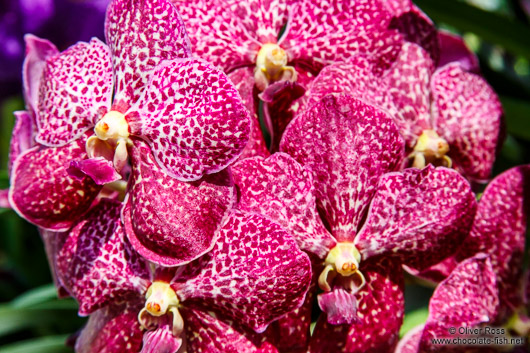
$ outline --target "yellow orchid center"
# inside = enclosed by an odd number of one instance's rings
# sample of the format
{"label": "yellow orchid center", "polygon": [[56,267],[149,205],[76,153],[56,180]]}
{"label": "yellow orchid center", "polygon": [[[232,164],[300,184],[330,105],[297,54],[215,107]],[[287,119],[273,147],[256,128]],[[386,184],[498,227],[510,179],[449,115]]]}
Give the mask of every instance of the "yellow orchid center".
{"label": "yellow orchid center", "polygon": [[424,168],[428,163],[438,166],[452,167],[452,159],[446,155],[449,151],[449,145],[446,140],[438,135],[436,131],[429,129],[423,131],[417,141],[413,151],[409,156],[412,160],[412,167],[419,168]]}
{"label": "yellow orchid center", "polygon": [[123,139],[127,139],[129,136],[129,127],[124,114],[117,111],[111,110],[103,116],[102,120],[99,120],[95,127],[95,132],[97,137],[101,140],[105,141],[110,139],[116,141]]}
{"label": "yellow orchid center", "polygon": [[290,81],[296,81],[297,75],[295,68],[291,66],[287,66],[288,59],[287,54],[278,44],[268,43],[262,46],[258,53],[256,60],[256,67],[254,73],[256,84],[259,90],[263,91],[270,84],[277,81],[287,80]]}
{"label": "yellow orchid center", "polygon": [[321,274],[320,274],[318,282],[321,289],[325,291],[330,291],[333,281],[338,275],[344,277],[350,277],[354,276],[351,281],[346,281],[352,285],[348,289],[356,291],[360,290],[365,285],[366,281],[363,275],[359,270],[361,255],[357,248],[351,243],[347,242],[337,243],[337,244],[328,254],[324,262],[325,267]]}

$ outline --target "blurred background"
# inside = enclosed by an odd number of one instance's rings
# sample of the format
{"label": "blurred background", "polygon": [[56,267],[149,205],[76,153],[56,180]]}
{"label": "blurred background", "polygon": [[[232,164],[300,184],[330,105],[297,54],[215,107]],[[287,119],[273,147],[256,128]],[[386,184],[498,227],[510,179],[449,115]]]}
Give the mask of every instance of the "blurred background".
{"label": "blurred background", "polygon": [[[507,137],[493,171],[495,175],[513,166],[530,162],[530,0],[415,0],[416,4],[428,14],[440,27],[463,36],[469,47],[478,55],[482,73],[501,98],[505,112]],[[71,299],[58,300],[51,279],[45,253],[37,230],[10,210],[0,209],[0,353],[40,353],[74,352],[64,345],[65,340],[82,326],[86,319],[77,317],[77,304]],[[109,0],[0,0],[0,189],[8,188],[7,162],[10,136],[14,121],[13,112],[24,109],[21,86],[21,71],[24,49],[23,34],[30,33],[50,40],[62,51],[79,40],[86,41],[95,36],[103,40],[104,11]],[[409,283],[406,290],[406,315],[402,333],[424,320],[427,314],[427,305],[432,289]]]}

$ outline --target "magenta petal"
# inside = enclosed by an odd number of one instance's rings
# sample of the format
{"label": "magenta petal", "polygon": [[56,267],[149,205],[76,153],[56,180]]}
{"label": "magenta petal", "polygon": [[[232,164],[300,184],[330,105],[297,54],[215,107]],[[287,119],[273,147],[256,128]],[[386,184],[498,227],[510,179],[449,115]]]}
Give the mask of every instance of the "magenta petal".
{"label": "magenta petal", "polygon": [[39,95],[39,88],[44,68],[46,64],[46,58],[59,54],[59,52],[53,43],[47,40],[39,38],[31,34],[26,34],[24,38],[26,46],[26,55],[23,67],[24,96],[28,109],[34,112],[37,110]]}
{"label": "magenta petal", "polygon": [[466,72],[467,71],[478,73],[479,69],[479,64],[478,59],[474,53],[467,47],[462,37],[458,36],[446,31],[440,30],[438,33],[438,38],[440,45],[440,58],[438,63],[438,67],[441,67],[452,62],[458,62]]}
{"label": "magenta petal", "polygon": [[430,340],[434,338],[451,337],[459,336],[458,332],[453,336],[447,331],[451,327],[457,328],[464,327],[474,327],[486,323],[493,324],[497,314],[499,303],[496,279],[488,257],[482,254],[467,260],[459,264],[448,278],[439,284],[430,301],[429,308],[429,316],[425,325],[420,345],[420,351],[429,351],[431,344]]}
{"label": "magenta petal", "polygon": [[185,327],[187,339],[187,351],[191,353],[199,352],[220,353],[230,352],[237,353],[275,353],[279,351],[268,342],[265,341],[266,337],[239,326],[229,320],[218,318],[216,313],[212,312],[209,314],[203,311],[187,308],[183,308],[182,313],[185,323]]}
{"label": "magenta petal", "polygon": [[349,96],[327,96],[310,109],[302,113],[289,125],[281,141],[280,150],[289,154],[303,165],[311,170],[316,189],[317,205],[322,212],[331,229],[331,233],[339,241],[350,241],[354,239],[360,222],[374,193],[380,176],[399,167],[404,153],[404,143],[394,123],[385,112]]}
{"label": "magenta petal", "polygon": [[402,172],[390,173],[381,178],[369,210],[366,222],[354,242],[364,259],[377,255],[397,256],[408,265],[418,268],[424,268],[437,263],[455,252],[467,235],[472,224],[476,208],[475,197],[468,182],[456,171],[446,168],[429,165],[422,170],[411,168]]}
{"label": "magenta petal", "polygon": [[187,59],[185,60],[167,61],[158,66],[152,76],[148,86],[137,104],[127,116],[131,133],[148,141],[158,163],[173,177],[183,181],[199,180],[202,176],[220,171],[230,164],[241,154],[249,139],[251,122],[249,113],[244,106],[238,93],[225,74],[201,59]]}
{"label": "magenta petal", "polygon": [[232,169],[235,183],[238,187],[240,192],[239,209],[248,212],[253,212],[264,215],[281,225],[293,235],[302,250],[313,253],[324,259],[330,249],[334,247],[336,242],[323,225],[316,211],[315,190],[311,174],[286,153],[276,153],[267,159],[254,158],[241,161],[234,165]]}
{"label": "magenta petal", "polygon": [[502,116],[503,112],[497,95],[484,79],[475,74],[467,72],[457,63],[451,63],[437,70],[431,79],[433,126],[446,139],[450,146],[449,155],[453,161],[455,169],[472,181],[483,182],[489,178],[501,136],[502,128]]}
{"label": "magenta petal", "polygon": [[97,118],[109,108],[112,94],[112,66],[109,48],[95,37],[88,43],[80,42],[61,53],[47,59],[39,92],[38,109],[36,116],[38,131],[36,141],[47,146],[61,146],[82,136],[84,132],[93,127]]}
{"label": "magenta petal", "polygon": [[228,169],[194,182],[182,182],[168,176],[156,163],[147,144],[136,140],[131,151],[131,157],[133,168],[128,195],[123,212],[123,220],[127,236],[136,250],[150,261],[165,266],[178,266],[193,260],[207,252],[212,248],[217,237],[216,233],[221,226],[222,221],[231,209],[235,199],[235,191]]}
{"label": "magenta petal", "polygon": [[357,320],[357,301],[354,294],[353,294],[341,287],[338,287],[329,292],[322,293],[318,295],[318,304],[322,311],[326,314],[328,322],[333,325],[350,324]]}
{"label": "magenta petal", "polygon": [[11,138],[10,144],[8,169],[11,173],[12,166],[16,158],[22,153],[35,145],[34,137],[36,132],[36,128],[29,111],[16,111],[14,114],[16,119]]}
{"label": "magenta petal", "polygon": [[65,284],[74,297],[79,301],[80,305],[79,311],[80,315],[86,315],[111,302],[118,302],[135,297],[146,290],[150,273],[147,263],[135,253],[125,239],[123,228],[120,219],[121,202],[108,199],[101,199],[82,220],[73,227],[57,258],[57,266],[64,279]]}
{"label": "magenta petal", "polygon": [[93,179],[97,185],[103,185],[121,179],[121,175],[116,171],[113,165],[113,162],[108,160],[103,157],[97,157],[81,160],[75,160],[71,162],[68,172],[70,175],[79,179],[86,175]]}
{"label": "magenta petal", "polygon": [[67,289],[64,283],[65,283],[62,272],[58,270],[57,256],[64,245],[68,237],[69,232],[55,232],[42,229],[39,229],[39,232],[44,245],[53,281],[57,289],[58,296],[62,298],[70,296],[70,294]]}
{"label": "magenta petal", "polygon": [[9,197],[11,206],[23,218],[43,228],[56,231],[68,230],[80,215],[84,214],[101,188],[88,177],[78,180],[69,176],[67,170],[71,160],[82,159],[86,158],[84,138],[65,146],[57,148],[35,147],[21,154],[14,163],[11,175]]}
{"label": "magenta petal", "polygon": [[395,353],[419,353],[419,346],[422,334],[423,334],[424,325],[419,325],[408,331],[399,342],[394,352]]}
{"label": "magenta petal", "polygon": [[190,264],[189,271],[200,266],[201,270],[195,277],[173,285],[180,300],[188,306],[197,306],[208,310],[213,307],[222,314],[250,327],[258,332],[263,332],[269,323],[302,305],[311,280],[311,265],[308,256],[299,250],[293,238],[278,225],[259,215],[233,212],[220,230],[218,239],[211,252],[199,260],[198,264]]}
{"label": "magenta petal", "polygon": [[2,189],[4,190],[0,190],[0,208],[11,208],[8,197],[9,189]]}
{"label": "magenta petal", "polygon": [[76,342],[75,348],[77,353],[135,353],[139,352],[142,344],[142,331],[137,319],[138,313],[143,305],[139,300],[108,306],[97,311],[91,315],[87,323]]}
{"label": "magenta petal", "polygon": [[189,40],[180,15],[170,1],[164,0],[139,1],[133,0],[113,0],[108,7],[105,29],[106,33],[106,38],[113,56],[114,73],[116,82],[114,104],[117,110],[125,110],[138,100],[154,68],[164,60],[190,57],[191,53]]}
{"label": "magenta petal", "polygon": [[158,322],[156,329],[144,332],[142,349],[139,353],[176,353],[182,345],[182,338],[173,336],[172,329],[172,321],[170,315],[163,315]]}

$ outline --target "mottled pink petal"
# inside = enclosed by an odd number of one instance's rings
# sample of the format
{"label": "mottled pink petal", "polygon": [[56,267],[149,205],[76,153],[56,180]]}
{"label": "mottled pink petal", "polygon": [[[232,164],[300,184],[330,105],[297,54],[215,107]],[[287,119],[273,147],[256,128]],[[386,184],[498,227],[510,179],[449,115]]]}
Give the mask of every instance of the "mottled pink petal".
{"label": "mottled pink petal", "polygon": [[402,323],[404,311],[403,280],[399,263],[384,259],[380,259],[375,261],[369,260],[361,264],[361,270],[366,278],[367,283],[356,295],[358,304],[357,313],[358,321],[350,325],[332,325],[327,322],[325,315],[320,317],[314,330],[310,345],[310,353],[321,352],[380,353],[393,351],[399,337],[399,329]]}
{"label": "mottled pink petal", "polygon": [[26,34],[24,38],[26,46],[26,54],[23,66],[23,73],[24,95],[25,101],[28,109],[34,113],[37,109],[39,96],[39,88],[44,68],[46,64],[46,58],[59,54],[59,52],[53,43],[47,40],[39,38],[31,34]]}
{"label": "mottled pink petal", "polygon": [[[434,338],[451,337],[459,337],[458,331],[455,335],[450,334],[448,330],[451,326],[457,329],[461,327],[475,327],[481,324],[492,324],[496,317],[499,303],[496,279],[488,257],[482,254],[459,264],[448,278],[439,284],[430,301],[429,308],[429,316],[426,322],[420,344],[420,351],[439,351],[440,346],[431,346],[430,340]],[[454,347],[443,347],[447,349],[454,349]]]}
{"label": "mottled pink petal", "polygon": [[276,153],[264,160],[258,157],[241,161],[234,165],[232,169],[235,183],[238,187],[240,196],[238,208],[243,211],[256,213],[264,215],[281,225],[294,236],[301,250],[316,254],[321,258],[325,258],[330,249],[334,247],[336,242],[323,225],[316,211],[315,190],[311,173],[288,155],[283,153]]}
{"label": "mottled pink petal", "polygon": [[57,257],[68,237],[69,232],[55,232],[42,229],[38,229],[44,244],[45,251],[47,256],[49,266],[53,281],[57,289],[57,293],[60,298],[68,297],[71,295],[64,284],[63,272],[58,271]]}
{"label": "mottled pink petal", "polygon": [[469,49],[462,38],[463,37],[458,36],[446,31],[440,30],[438,33],[438,38],[440,45],[440,58],[438,62],[438,67],[442,67],[452,62],[457,62],[462,66],[464,70],[477,73],[479,72],[479,64],[478,59],[474,53]]}
{"label": "mottled pink petal", "polygon": [[12,167],[15,160],[21,153],[31,148],[35,145],[34,137],[36,132],[36,127],[30,114],[28,111],[14,111],[15,121],[15,125],[14,125],[10,143],[9,158],[8,170],[11,174]]}
{"label": "mottled pink petal", "polygon": [[475,74],[467,72],[457,63],[451,63],[437,70],[431,81],[433,126],[446,139],[450,146],[449,156],[453,159],[454,168],[472,181],[483,182],[489,178],[498,146],[501,142],[502,118],[503,112],[497,95],[484,79]]}
{"label": "mottled pink petal", "polygon": [[188,265],[202,268],[195,277],[173,285],[179,299],[189,307],[200,307],[204,310],[217,309],[220,313],[262,333],[270,322],[299,307],[303,302],[311,280],[311,266],[308,256],[299,250],[293,238],[280,226],[259,215],[234,212],[225,222],[219,233],[219,237],[212,251],[195,263]]}
{"label": "mottled pink petal", "polygon": [[418,268],[424,268],[437,263],[455,252],[469,232],[476,211],[476,200],[469,184],[459,173],[451,169],[440,167],[436,168],[430,165],[421,170],[414,168],[407,169],[402,172],[388,173],[381,178],[371,203],[366,222],[356,238],[354,244],[365,259],[375,255],[397,256],[408,265]]}
{"label": "mottled pink petal", "polygon": [[79,42],[60,54],[47,58],[39,91],[38,108],[36,119],[38,130],[36,141],[47,146],[62,146],[82,136],[84,132],[93,127],[97,118],[109,108],[112,95],[112,69],[109,48],[95,37],[89,43]]}
{"label": "mottled pink petal", "polygon": [[12,207],[23,218],[45,229],[57,231],[63,231],[69,229],[72,225],[88,208],[102,187],[97,185],[88,177],[78,180],[69,176],[67,170],[71,160],[88,158],[85,152],[85,139],[83,138],[63,147],[51,148],[37,146],[25,152],[17,158],[13,166],[11,175],[9,199]]}
{"label": "mottled pink petal", "polygon": [[211,353],[275,353],[279,351],[270,343],[265,341],[266,337],[258,334],[242,327],[229,320],[218,318],[215,312],[211,312],[207,313],[203,311],[187,308],[183,308],[182,313],[185,323],[185,327],[187,338],[187,352],[192,353],[208,352]]}
{"label": "mottled pink petal", "polygon": [[225,74],[201,59],[182,59],[184,60],[166,61],[157,67],[148,85],[139,101],[126,116],[131,133],[148,141],[158,163],[173,177],[183,181],[199,180],[202,176],[220,171],[234,161],[241,154],[249,139],[251,125],[250,114],[244,106],[238,93]]}
{"label": "mottled pink petal", "polygon": [[357,301],[354,294],[341,287],[337,287],[331,291],[322,293],[318,295],[318,304],[321,309],[326,315],[328,323],[333,325],[348,324],[356,321],[357,317]]}
{"label": "mottled pink petal", "polygon": [[331,229],[331,234],[339,241],[352,241],[357,233],[359,224],[375,191],[378,180],[384,173],[397,169],[403,157],[404,143],[394,123],[386,113],[349,96],[327,96],[309,110],[303,112],[290,124],[281,141],[280,150],[289,154],[302,164],[311,170],[316,189],[317,203]]}
{"label": "mottled pink petal", "polygon": [[128,194],[123,212],[123,219],[127,236],[135,249],[148,260],[164,266],[178,266],[193,260],[207,252],[212,248],[217,237],[216,233],[235,201],[235,191],[228,169],[194,182],[182,182],[168,176],[156,163],[147,144],[136,140],[131,152],[131,160],[133,167]]}
{"label": "mottled pink petal", "polygon": [[164,315],[159,318],[156,329],[144,332],[142,349],[139,353],[176,353],[181,346],[183,341],[181,337],[174,337],[172,331],[172,318],[168,315]]}
{"label": "mottled pink petal", "polygon": [[72,161],[68,170],[69,175],[78,179],[82,179],[86,175],[90,177],[98,185],[103,185],[118,180],[122,178],[120,174],[116,172],[112,162],[102,157],[97,157],[81,160],[76,160]]}
{"label": "mottled pink petal", "polygon": [[290,20],[285,34],[279,44],[286,50],[290,61],[307,63],[318,70],[323,66],[338,61],[346,61],[355,54],[364,53],[374,57],[374,61],[387,64],[391,62],[399,50],[401,38],[398,32],[389,28],[391,14],[378,2],[370,0],[364,0],[353,2],[301,0],[296,2],[292,7],[290,14]]}
{"label": "mottled pink petal", "polygon": [[[256,56],[262,44],[256,38],[245,25],[254,19],[241,19],[234,11],[239,7],[244,10],[243,16],[252,15],[245,6],[238,5],[238,2],[230,2],[226,0],[196,0],[191,2],[187,0],[171,0],[181,14],[187,29],[190,35],[193,51],[197,56],[202,58],[227,72],[243,66],[254,66]],[[255,5],[258,1],[252,1]]]}
{"label": "mottled pink petal", "polygon": [[113,57],[114,74],[116,78],[115,86],[114,108],[123,112],[140,98],[141,93],[148,81],[150,75],[158,64],[167,59],[186,58],[192,55],[188,37],[181,18],[173,5],[167,0],[152,0],[148,1],[126,0],[113,0],[108,7],[105,29],[107,42]]}
{"label": "mottled pink petal", "polygon": [[118,302],[132,298],[143,292],[148,288],[149,270],[147,263],[134,252],[129,243],[125,241],[125,236],[120,219],[121,202],[108,199],[101,199],[81,221],[74,226],[69,235],[57,258],[58,271],[62,274],[66,286],[73,295],[80,302],[79,315],[87,315],[110,302]]}
{"label": "mottled pink petal", "polygon": [[397,346],[394,353],[419,353],[419,345],[423,331],[425,325],[419,325],[410,330],[402,337]]}
{"label": "mottled pink petal", "polygon": [[[441,262],[420,271],[405,265],[404,264],[404,268],[407,272],[424,280],[432,282],[433,286],[442,281],[449,276],[449,275],[458,264],[458,262],[455,255],[454,255],[447,258]],[[462,249],[464,245],[462,244],[459,249]]]}
{"label": "mottled pink petal", "polygon": [[143,304],[139,300],[104,307],[92,314],[76,342],[75,347],[77,353],[135,353],[139,352],[142,345],[142,331],[137,319],[138,314]]}

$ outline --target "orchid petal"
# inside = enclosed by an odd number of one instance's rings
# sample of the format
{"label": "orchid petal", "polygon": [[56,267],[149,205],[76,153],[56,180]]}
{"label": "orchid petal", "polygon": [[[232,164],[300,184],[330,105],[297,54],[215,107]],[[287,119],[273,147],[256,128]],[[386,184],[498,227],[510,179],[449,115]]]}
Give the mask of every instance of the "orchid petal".
{"label": "orchid petal", "polygon": [[37,146],[25,152],[17,158],[13,166],[11,175],[9,199],[12,207],[20,216],[32,223],[49,230],[62,231],[69,229],[72,225],[88,208],[102,187],[96,185],[88,176],[79,181],[69,176],[67,170],[71,160],[82,159],[86,158],[84,139],[80,139],[68,145],[57,148],[49,148]]}
{"label": "orchid petal", "polygon": [[164,315],[158,321],[155,329],[144,332],[142,349],[139,353],[176,353],[182,345],[183,338],[173,336],[172,329],[172,322],[168,315]]}
{"label": "orchid petal", "polygon": [[305,111],[292,121],[285,133],[280,144],[280,150],[289,154],[302,164],[311,170],[316,189],[317,205],[322,212],[331,229],[331,234],[339,241],[352,241],[357,233],[358,226],[376,189],[377,182],[380,176],[399,167],[404,153],[404,143],[390,117],[384,112],[349,96],[327,96],[309,110]]}
{"label": "orchid petal", "polygon": [[98,157],[81,160],[73,160],[68,170],[69,175],[78,179],[82,179],[86,175],[93,179],[97,185],[102,185],[122,179],[122,176],[116,172],[112,162],[102,157]]}
{"label": "orchid petal", "polygon": [[350,324],[356,321],[357,317],[357,301],[354,294],[341,287],[333,288],[331,292],[325,292],[318,295],[318,303],[320,308],[326,315],[328,323],[333,325]]}
{"label": "orchid petal", "polygon": [[124,112],[139,99],[142,91],[155,67],[163,61],[168,59],[185,58],[191,56],[191,50],[185,27],[179,14],[171,3],[167,0],[136,1],[132,0],[115,0],[110,3],[107,13],[105,29],[107,42],[113,57],[113,63],[115,79],[115,94],[113,106],[116,110]]}
{"label": "orchid petal", "polygon": [[36,132],[35,129],[35,125],[33,119],[28,111],[16,111],[14,114],[16,119],[11,138],[9,154],[9,159],[8,170],[11,172],[14,161],[23,152],[31,148],[35,145],[34,137]]}
{"label": "orchid petal", "polygon": [[121,202],[108,199],[101,199],[70,232],[69,236],[57,257],[57,266],[64,279],[66,287],[80,303],[79,314],[86,315],[111,302],[119,302],[136,296],[146,290],[148,285],[149,271],[147,263],[134,252],[129,244],[124,241],[124,234],[120,219]]}
{"label": "orchid petal", "polygon": [[132,134],[147,140],[160,166],[164,168],[169,175],[182,181],[191,181],[200,179],[203,175],[218,172],[238,158],[249,140],[251,122],[249,113],[242,103],[238,93],[225,75],[201,59],[187,59],[164,62],[156,68],[148,85],[138,103],[126,116]]}
{"label": "orchid petal", "polygon": [[484,79],[477,75],[467,72],[457,63],[451,63],[437,70],[431,80],[433,122],[434,128],[442,133],[451,148],[449,154],[454,164],[454,168],[471,180],[479,182],[487,180],[490,176],[498,145],[501,141],[502,123],[502,108],[496,94]]}
{"label": "orchid petal", "polygon": [[55,232],[42,229],[38,229],[42,239],[50,268],[50,271],[59,297],[62,298],[69,297],[70,295],[64,283],[63,273],[58,270],[57,257],[68,237],[69,232]]}
{"label": "orchid petal", "polygon": [[189,307],[214,308],[224,315],[233,318],[259,332],[263,332],[269,323],[302,305],[311,280],[311,266],[308,256],[298,249],[294,240],[284,229],[259,215],[242,213],[234,211],[221,228],[217,242],[211,252],[200,259],[198,264],[189,264],[191,270],[194,266],[200,268],[200,272],[188,280],[173,285],[179,299]]}
{"label": "orchid petal", "polygon": [[395,353],[419,353],[419,346],[422,334],[423,334],[424,325],[418,325],[406,333],[399,342],[394,352]]}
{"label": "orchid petal", "polygon": [[248,212],[253,212],[264,215],[287,229],[295,238],[301,250],[313,253],[322,258],[335,246],[336,242],[323,225],[316,211],[315,190],[311,174],[288,155],[283,153],[276,153],[265,160],[258,158],[247,159],[239,162],[233,166],[234,181],[239,188],[240,192],[239,209]]}
{"label": "orchid petal", "polygon": [[165,266],[174,266],[181,265],[193,260],[209,251],[213,246],[217,237],[216,233],[235,201],[235,191],[228,170],[210,175],[194,182],[181,182],[166,175],[156,163],[147,144],[136,140],[131,152],[131,159],[133,167],[129,190],[123,213],[123,219],[127,236],[135,250],[150,261]]}
{"label": "orchid petal", "polygon": [[440,45],[440,58],[438,63],[438,67],[442,67],[452,62],[458,62],[462,67],[466,71],[477,73],[479,72],[479,64],[478,59],[474,53],[469,49],[462,38],[447,31],[439,30],[438,33],[438,38]]}
{"label": "orchid petal", "polygon": [[424,268],[437,263],[455,252],[469,232],[475,215],[476,203],[474,195],[468,182],[456,171],[441,167],[437,168],[429,165],[421,170],[413,168],[400,172],[386,174],[380,180],[375,194],[371,203],[366,222],[356,238],[354,243],[364,259],[377,255],[397,256],[408,265]]}
{"label": "orchid petal", "polygon": [[43,73],[40,87],[36,119],[38,130],[36,141],[47,146],[62,146],[81,137],[88,130],[93,127],[98,117],[109,109],[112,93],[112,71],[109,47],[94,37],[89,43],[80,42],[60,54],[47,58]]}

